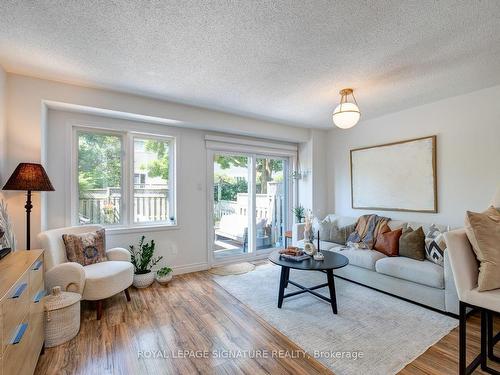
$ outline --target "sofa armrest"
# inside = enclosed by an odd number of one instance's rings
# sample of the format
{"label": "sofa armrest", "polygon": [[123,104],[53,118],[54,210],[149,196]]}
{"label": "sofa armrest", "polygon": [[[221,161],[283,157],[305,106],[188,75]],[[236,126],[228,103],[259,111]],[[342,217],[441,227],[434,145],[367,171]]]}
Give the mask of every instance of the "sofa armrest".
{"label": "sofa armrest", "polygon": [[445,297],[445,311],[458,315],[459,313],[459,302],[457,290],[450,262],[449,255],[449,251],[447,248],[444,252],[444,265],[443,263],[444,271],[444,275]]}
{"label": "sofa armrest", "polygon": [[298,242],[299,241],[304,239],[304,235],[305,223],[295,223],[292,228],[292,244],[293,246],[297,246]]}
{"label": "sofa armrest", "polygon": [[454,278],[459,298],[463,300],[467,293],[471,290],[477,287],[477,283],[479,270],[478,263],[467,236],[464,229],[460,229],[447,232],[444,234],[447,246],[446,252],[448,252],[450,266],[451,270],[454,275],[460,275],[460,278]]}
{"label": "sofa armrest", "polygon": [[84,268],[81,264],[74,262],[67,262],[54,266],[53,268],[46,272],[45,276],[46,288],[50,292],[54,286],[60,286],[63,291],[68,291],[83,294],[85,283],[85,273]]}
{"label": "sofa armrest", "polygon": [[123,248],[115,247],[117,248],[113,248],[106,251],[106,255],[108,259],[108,260],[115,261],[126,261],[130,262],[131,260],[131,255],[129,251]]}

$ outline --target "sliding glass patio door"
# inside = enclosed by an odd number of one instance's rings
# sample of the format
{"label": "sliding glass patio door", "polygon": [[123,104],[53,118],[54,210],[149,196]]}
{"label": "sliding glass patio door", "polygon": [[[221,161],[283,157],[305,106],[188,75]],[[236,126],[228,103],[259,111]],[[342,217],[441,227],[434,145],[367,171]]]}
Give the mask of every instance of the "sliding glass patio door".
{"label": "sliding glass patio door", "polygon": [[287,164],[285,159],[281,159],[262,156],[262,157],[257,156],[255,160],[255,172],[256,177],[255,182],[255,245],[256,251],[264,251],[283,246],[286,217],[287,191],[288,191],[285,176],[285,172],[287,168]]}
{"label": "sliding glass patio door", "polygon": [[213,197],[212,195],[211,257],[213,263],[220,263],[236,258],[250,258],[268,252],[277,247],[283,246],[284,234],[288,219],[289,204],[288,169],[289,159],[263,155],[216,151],[212,153]]}
{"label": "sliding glass patio door", "polygon": [[214,234],[213,251],[214,259],[220,260],[231,256],[240,255],[247,253],[249,249],[249,235],[248,231],[251,225],[251,216],[249,212],[251,201],[249,193],[250,181],[251,178],[249,164],[250,159],[248,156],[233,154],[221,154],[219,153],[214,155],[213,162],[213,180],[214,184],[213,207],[213,228]]}

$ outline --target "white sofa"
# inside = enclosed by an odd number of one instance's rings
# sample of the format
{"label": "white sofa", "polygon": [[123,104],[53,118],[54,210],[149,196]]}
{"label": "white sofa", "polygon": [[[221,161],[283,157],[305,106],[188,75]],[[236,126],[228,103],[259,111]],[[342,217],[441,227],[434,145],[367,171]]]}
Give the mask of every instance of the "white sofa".
{"label": "white sofa", "polygon": [[79,234],[96,231],[104,227],[98,225],[85,225],[55,229],[41,232],[38,237],[44,251],[45,273],[45,282],[48,290],[55,286],[61,286],[62,290],[67,290],[81,294],[83,300],[97,301],[97,320],[102,317],[102,300],[124,291],[128,301],[131,301],[127,288],[132,285],[134,271],[129,251],[122,248],[114,248],[106,251],[107,261],[85,266],[75,262],[69,262],[66,256],[65,246],[62,238],[62,234]]}
{"label": "white sofa", "polygon": [[[375,250],[365,250],[353,248],[348,248],[344,245],[326,241],[320,241],[320,250],[335,251],[346,256],[349,260],[349,264],[345,267],[334,271],[335,275],[376,289],[444,312],[457,315],[459,311],[459,302],[447,251],[445,251],[443,267],[427,260],[421,261],[403,257],[389,257]],[[303,240],[304,224],[295,224],[292,231],[292,243],[296,246],[302,246]],[[406,223],[416,229],[421,225],[426,233],[429,224],[390,220],[389,226],[392,230],[402,227]],[[329,220],[336,220],[340,227],[355,223],[357,218],[328,215]],[[437,226],[444,230],[443,226]]]}

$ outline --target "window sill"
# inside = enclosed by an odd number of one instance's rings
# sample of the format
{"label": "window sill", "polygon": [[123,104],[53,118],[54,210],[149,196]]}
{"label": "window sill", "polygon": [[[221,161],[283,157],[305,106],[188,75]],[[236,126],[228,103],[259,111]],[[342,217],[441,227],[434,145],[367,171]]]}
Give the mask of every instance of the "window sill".
{"label": "window sill", "polygon": [[123,226],[119,227],[106,227],[106,234],[112,235],[116,235],[134,233],[155,232],[160,231],[179,230],[180,226],[177,224],[160,224],[154,225],[138,225],[126,227]]}

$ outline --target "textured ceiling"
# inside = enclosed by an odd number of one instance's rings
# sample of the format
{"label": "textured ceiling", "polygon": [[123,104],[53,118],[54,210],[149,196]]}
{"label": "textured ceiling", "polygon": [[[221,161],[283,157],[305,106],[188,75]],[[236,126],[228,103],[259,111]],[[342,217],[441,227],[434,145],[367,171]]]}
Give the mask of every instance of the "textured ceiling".
{"label": "textured ceiling", "polygon": [[0,5],[0,64],[9,72],[130,92],[297,125],[316,127],[331,127],[331,113],[339,99],[338,90],[346,86],[352,86],[365,119],[500,83],[500,0],[342,1],[124,1],[13,1],[1,0]]}

